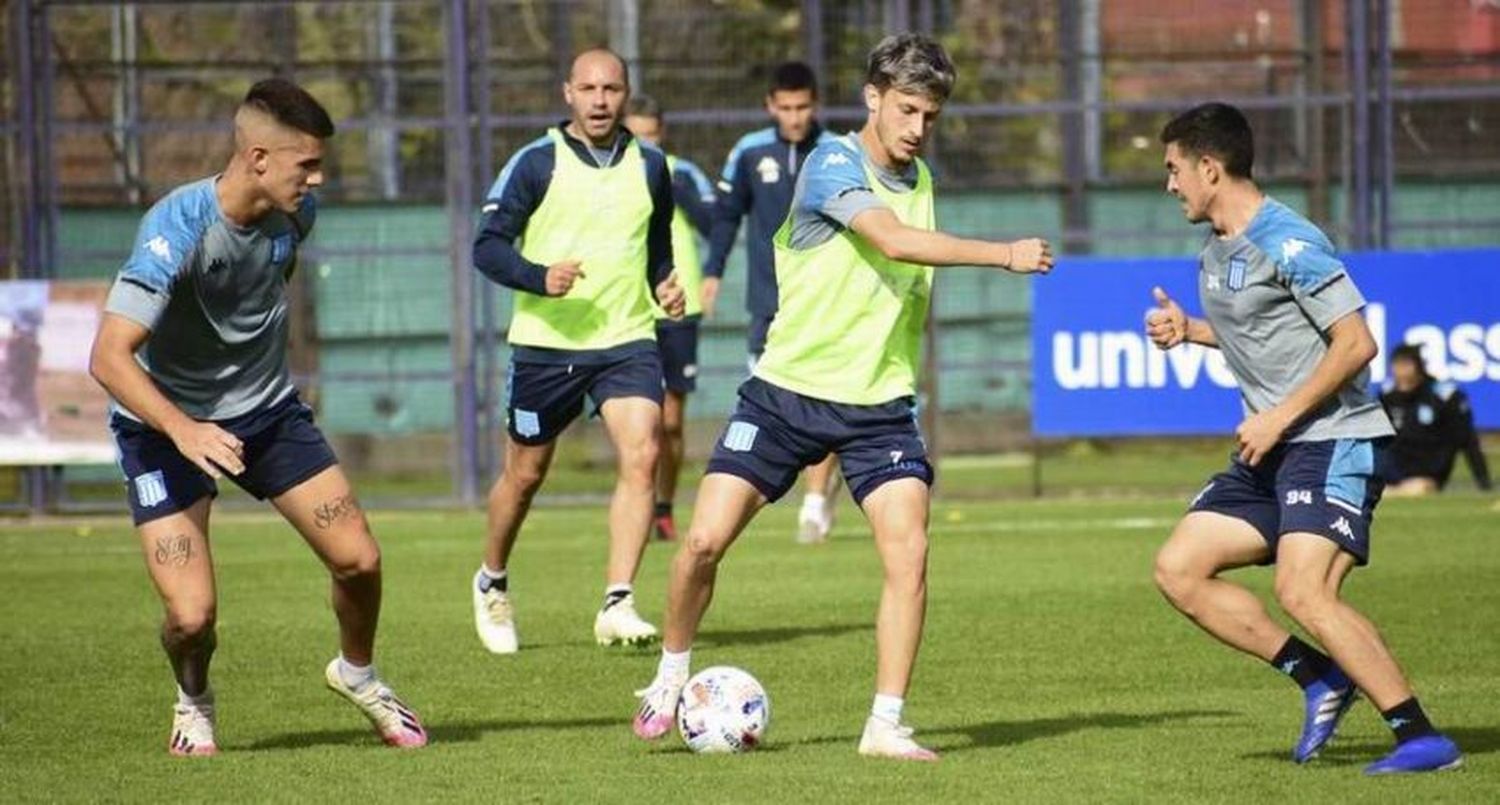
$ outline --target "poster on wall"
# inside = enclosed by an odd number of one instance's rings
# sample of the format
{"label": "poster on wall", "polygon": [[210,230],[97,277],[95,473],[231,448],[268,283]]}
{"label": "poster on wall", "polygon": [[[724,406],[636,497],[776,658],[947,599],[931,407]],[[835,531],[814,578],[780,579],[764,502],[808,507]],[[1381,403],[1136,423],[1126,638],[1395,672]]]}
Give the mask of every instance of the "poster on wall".
{"label": "poster on wall", "polygon": [[109,286],[103,282],[57,282],[24,280],[0,282],[0,465],[48,465],[114,462],[117,454],[107,427],[108,397],[88,373],[89,353]]}

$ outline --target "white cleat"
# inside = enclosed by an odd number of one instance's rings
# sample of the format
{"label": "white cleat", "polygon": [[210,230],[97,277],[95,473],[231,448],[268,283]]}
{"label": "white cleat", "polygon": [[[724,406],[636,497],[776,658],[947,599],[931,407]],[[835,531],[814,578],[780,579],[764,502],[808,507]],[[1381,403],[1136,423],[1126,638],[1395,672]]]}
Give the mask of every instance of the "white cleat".
{"label": "white cleat", "polygon": [[798,544],[808,545],[825,543],[832,528],[833,520],[830,507],[826,505],[811,507],[804,505],[799,512],[798,529],[796,540]]}
{"label": "white cleat", "polygon": [[596,617],[594,633],[597,643],[605,646],[622,645],[639,646],[648,645],[657,638],[657,629],[639,616],[634,607],[633,594],[626,596],[607,608],[600,610]]}
{"label": "white cleat", "polygon": [[871,715],[867,720],[858,750],[860,755],[914,761],[932,762],[938,760],[938,754],[919,745],[914,741],[912,728],[903,726]]}
{"label": "white cleat", "polygon": [[173,728],[169,744],[169,752],[176,756],[212,756],[217,754],[215,731],[214,705],[210,703],[196,706],[179,704],[174,706]]}
{"label": "white cleat", "polygon": [[335,658],[325,669],[325,680],[329,688],[356,706],[370,722],[387,746],[402,748],[417,748],[427,745],[427,735],[417,715],[399,699],[384,681],[377,678],[356,691],[346,685],[339,672],[339,659]]}
{"label": "white cleat", "polygon": [[515,654],[518,650],[518,640],[514,619],[513,605],[507,594],[493,588],[481,593],[476,583],[471,583],[475,625],[479,637],[487,650],[496,654]]}
{"label": "white cleat", "polygon": [[641,699],[633,723],[633,731],[636,736],[645,740],[655,740],[669,732],[675,724],[676,715],[685,681],[667,682],[657,680],[647,688],[635,691],[635,695]]}

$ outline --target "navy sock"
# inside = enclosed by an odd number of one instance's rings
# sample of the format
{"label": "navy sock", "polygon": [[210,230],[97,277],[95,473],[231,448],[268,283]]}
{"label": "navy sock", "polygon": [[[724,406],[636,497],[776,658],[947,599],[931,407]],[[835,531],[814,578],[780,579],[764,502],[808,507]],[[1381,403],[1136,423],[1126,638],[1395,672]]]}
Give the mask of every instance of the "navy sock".
{"label": "navy sock", "polygon": [[655,504],[654,516],[657,518],[671,517],[673,513],[673,504],[669,501],[664,502],[660,501]]}
{"label": "navy sock", "polygon": [[477,575],[477,585],[480,592],[484,593],[493,589],[503,593],[508,592],[508,573],[502,571],[502,575],[498,578],[494,578],[484,571],[480,571]]}
{"label": "navy sock", "polygon": [[1329,657],[1292,634],[1270,663],[1273,667],[1292,678],[1304,690],[1320,679],[1329,671],[1333,663]]}
{"label": "navy sock", "polygon": [[1398,744],[1420,737],[1437,734],[1437,730],[1432,725],[1416,698],[1412,697],[1388,710],[1382,711],[1382,717],[1388,726],[1394,733]]}

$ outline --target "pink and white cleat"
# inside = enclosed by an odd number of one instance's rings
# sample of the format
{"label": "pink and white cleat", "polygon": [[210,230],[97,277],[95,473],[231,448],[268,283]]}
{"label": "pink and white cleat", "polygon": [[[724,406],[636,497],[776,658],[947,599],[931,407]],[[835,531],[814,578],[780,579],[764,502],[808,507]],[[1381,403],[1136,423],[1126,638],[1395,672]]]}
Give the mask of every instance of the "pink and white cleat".
{"label": "pink and white cleat", "polygon": [[355,705],[375,728],[386,745],[399,748],[418,748],[427,745],[428,737],[416,714],[398,698],[382,680],[376,678],[356,691],[346,685],[339,672],[339,661],[336,657],[326,668],[325,677],[328,687]]}
{"label": "pink and white cleat", "polygon": [[641,697],[640,705],[633,721],[633,731],[636,736],[645,740],[655,740],[670,732],[673,727],[684,684],[656,681],[647,688],[636,691],[635,695]]}
{"label": "pink and white cleat", "polygon": [[872,715],[867,720],[858,750],[861,755],[911,761],[934,762],[940,758],[936,753],[917,744],[913,739],[913,729]]}
{"label": "pink and white cleat", "polygon": [[173,728],[169,744],[169,753],[175,756],[192,757],[212,756],[217,754],[215,735],[214,708],[212,704],[206,704],[194,706],[179,704],[174,706]]}

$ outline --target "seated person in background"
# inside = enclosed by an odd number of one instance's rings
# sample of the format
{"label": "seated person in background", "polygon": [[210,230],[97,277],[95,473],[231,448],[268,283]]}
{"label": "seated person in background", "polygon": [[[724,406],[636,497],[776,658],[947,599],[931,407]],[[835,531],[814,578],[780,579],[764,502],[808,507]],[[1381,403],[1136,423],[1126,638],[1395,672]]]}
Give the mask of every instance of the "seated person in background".
{"label": "seated person in background", "polygon": [[1474,427],[1472,413],[1467,397],[1453,382],[1437,382],[1426,372],[1419,346],[1406,344],[1394,350],[1390,358],[1391,378],[1386,382],[1381,401],[1396,430],[1396,436],[1385,454],[1380,471],[1387,481],[1386,495],[1411,496],[1431,494],[1445,488],[1453,469],[1457,452],[1462,450],[1476,484],[1481,490],[1491,490],[1491,482],[1487,463]]}

